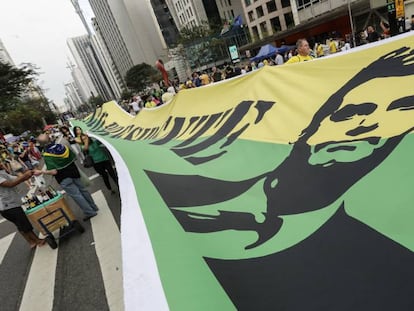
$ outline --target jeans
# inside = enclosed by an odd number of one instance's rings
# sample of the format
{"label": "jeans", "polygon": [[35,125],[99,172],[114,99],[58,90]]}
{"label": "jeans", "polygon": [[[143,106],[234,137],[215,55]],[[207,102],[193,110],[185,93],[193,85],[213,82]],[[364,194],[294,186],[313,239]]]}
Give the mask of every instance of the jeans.
{"label": "jeans", "polygon": [[79,206],[83,212],[85,216],[93,216],[97,214],[98,207],[97,207],[90,194],[82,184],[79,178],[73,178],[67,177],[61,181],[60,185],[66,192]]}

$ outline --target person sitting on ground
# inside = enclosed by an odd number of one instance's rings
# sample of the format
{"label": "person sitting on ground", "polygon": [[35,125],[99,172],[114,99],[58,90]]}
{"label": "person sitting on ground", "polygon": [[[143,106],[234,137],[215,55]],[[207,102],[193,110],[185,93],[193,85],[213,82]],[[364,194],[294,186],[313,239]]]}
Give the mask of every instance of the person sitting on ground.
{"label": "person sitting on ground", "polygon": [[15,225],[20,233],[29,244],[32,249],[33,247],[45,245],[45,239],[39,239],[37,235],[33,232],[33,228],[21,206],[22,201],[16,190],[16,186],[25,181],[29,180],[32,176],[40,174],[40,172],[36,170],[28,170],[18,177],[8,174],[5,169],[3,161],[0,161],[0,214],[6,219],[15,224]]}
{"label": "person sitting on ground", "polygon": [[296,46],[298,53],[296,56],[293,56],[285,63],[288,64],[307,61],[313,60],[313,58],[310,54],[310,49],[308,41],[305,39],[299,39],[296,44]]}
{"label": "person sitting on ground", "polygon": [[98,208],[95,203],[92,197],[80,180],[80,173],[75,163],[76,157],[69,147],[59,144],[51,142],[50,137],[46,134],[40,134],[37,139],[40,144],[44,146],[43,156],[47,170],[42,170],[41,173],[54,176],[56,180],[66,192],[80,207],[84,214],[84,222],[97,215]]}
{"label": "person sitting on ground", "polygon": [[75,136],[76,134],[75,140],[85,154],[89,154],[93,160],[93,166],[95,170],[103,179],[106,187],[113,195],[115,192],[110,185],[108,173],[117,186],[118,184],[118,179],[110,161],[109,157],[97,140],[91,138],[86,134],[82,130],[79,126],[75,126],[74,128]]}

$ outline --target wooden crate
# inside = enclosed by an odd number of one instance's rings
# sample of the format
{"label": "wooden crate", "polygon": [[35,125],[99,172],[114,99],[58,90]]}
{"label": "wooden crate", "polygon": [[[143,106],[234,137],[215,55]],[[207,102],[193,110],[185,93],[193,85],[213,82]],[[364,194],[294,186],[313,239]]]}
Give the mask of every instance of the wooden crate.
{"label": "wooden crate", "polygon": [[[62,209],[63,211],[70,220],[70,221],[77,220],[67,203],[63,196],[61,196],[56,199],[50,200],[50,203],[47,202],[38,207],[33,210],[26,211],[26,215],[32,224],[34,228],[40,232],[44,235],[47,234],[46,230],[40,224],[39,219],[45,225],[62,216],[62,212],[58,209]],[[48,225],[47,226],[47,231],[52,232],[68,224],[68,223],[65,217],[63,217],[58,220]]]}

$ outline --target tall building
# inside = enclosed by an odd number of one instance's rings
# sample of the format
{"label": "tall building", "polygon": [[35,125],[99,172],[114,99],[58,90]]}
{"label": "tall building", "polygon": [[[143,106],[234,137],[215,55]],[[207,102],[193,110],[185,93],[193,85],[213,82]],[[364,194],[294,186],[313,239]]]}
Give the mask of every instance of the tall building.
{"label": "tall building", "polygon": [[293,27],[299,23],[298,17],[293,15],[290,0],[245,0],[242,2],[245,13],[247,26],[248,26],[253,41],[259,40],[278,32],[286,30]]}
{"label": "tall building", "polygon": [[111,57],[103,40],[100,36],[99,32],[96,32],[96,35],[92,35],[90,38],[92,46],[104,77],[109,86],[112,93],[112,99],[116,99],[121,97],[122,90],[126,88],[125,87],[122,78],[113,62],[112,57]]}
{"label": "tall building", "polygon": [[245,22],[246,21],[246,17],[244,11],[242,3],[243,0],[216,0],[216,2],[221,19],[227,21],[233,21],[237,16],[241,16],[243,21]]}
{"label": "tall building", "polygon": [[128,70],[135,65],[143,63],[154,65],[156,60],[167,55],[166,46],[165,41],[151,5],[150,1],[122,0],[89,0],[92,9],[95,15],[95,24],[112,58],[114,63],[123,79],[124,79]]}
{"label": "tall building", "polygon": [[152,7],[156,18],[161,30],[161,32],[166,44],[168,47],[175,46],[177,43],[179,36],[178,28],[177,27],[172,16],[168,6],[165,0],[151,0]]}
{"label": "tall building", "polygon": [[88,35],[70,38],[66,41],[77,66],[82,74],[83,78],[86,83],[90,96],[94,96],[101,95],[104,99],[109,100],[113,99],[113,95],[107,83],[106,79],[102,73],[102,68],[98,62],[89,37]]}
{"label": "tall building", "polygon": [[120,98],[122,90],[125,88],[121,77],[116,67],[113,63],[113,60],[101,35],[93,17],[92,24],[96,31],[96,35],[92,32],[88,24],[80,7],[78,0],[71,0],[71,1],[85,28],[88,34],[89,39],[91,44],[91,56],[96,59],[96,64],[98,68],[96,68],[100,73],[102,80],[101,82],[109,94],[111,96],[105,99],[113,99]]}
{"label": "tall building", "polygon": [[192,27],[199,26],[203,25],[205,22],[210,23],[221,24],[221,19],[218,7],[217,6],[216,1],[196,0],[191,1],[173,0],[165,0],[171,12],[173,18],[179,30],[186,28],[192,29]]}
{"label": "tall building", "polygon": [[13,66],[15,65],[13,61],[6,48],[1,39],[0,40],[0,61],[4,63],[7,63]]}
{"label": "tall building", "polygon": [[65,93],[67,101],[64,102],[69,106],[69,110],[76,111],[83,103],[83,102],[80,96],[78,88],[75,82],[74,81],[64,84],[65,88]]}

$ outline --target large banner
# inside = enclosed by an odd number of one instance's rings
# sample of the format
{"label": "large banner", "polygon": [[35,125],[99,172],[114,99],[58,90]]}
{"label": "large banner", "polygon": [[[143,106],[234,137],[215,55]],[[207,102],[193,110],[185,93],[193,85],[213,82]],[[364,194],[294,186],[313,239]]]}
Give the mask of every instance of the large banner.
{"label": "large banner", "polygon": [[407,34],[335,56],[302,63],[264,68],[238,78],[200,88],[180,91],[168,105],[140,112],[135,118],[127,114],[114,103],[108,103],[80,124],[107,144],[115,158],[120,177],[122,202],[122,231],[125,302],[127,310],[198,310],[414,310],[414,163],[414,45],[414,36]]}

